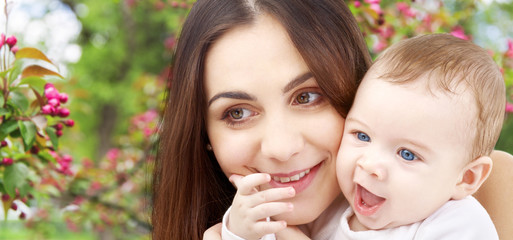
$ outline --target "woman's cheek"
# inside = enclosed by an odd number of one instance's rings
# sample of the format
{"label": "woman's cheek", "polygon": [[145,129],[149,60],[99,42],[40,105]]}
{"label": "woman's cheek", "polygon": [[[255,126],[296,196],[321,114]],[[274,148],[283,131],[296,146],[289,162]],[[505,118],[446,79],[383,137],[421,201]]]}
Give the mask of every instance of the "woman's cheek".
{"label": "woman's cheek", "polygon": [[223,135],[223,137],[218,138],[216,142],[214,143],[215,140],[211,140],[214,147],[214,153],[223,171],[228,177],[232,174],[248,175],[248,174],[252,173],[248,167],[252,165],[253,160],[255,153],[255,141],[252,137],[242,133],[231,134]]}

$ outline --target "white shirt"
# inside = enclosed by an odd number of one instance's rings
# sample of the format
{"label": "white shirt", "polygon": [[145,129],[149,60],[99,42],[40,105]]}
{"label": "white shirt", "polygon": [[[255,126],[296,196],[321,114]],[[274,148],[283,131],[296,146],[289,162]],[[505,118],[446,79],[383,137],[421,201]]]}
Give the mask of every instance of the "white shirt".
{"label": "white shirt", "polygon": [[470,239],[481,240],[492,240],[499,239],[494,225],[487,212],[477,200],[471,196],[469,196],[461,200],[453,200],[448,202],[425,220],[408,225],[392,228],[380,230],[357,231],[357,232],[349,230],[348,220],[354,213],[352,209],[348,208],[343,214],[340,220],[338,228],[332,239],[350,239],[354,240],[361,239],[419,239],[445,239],[450,240],[457,239],[472,240]]}

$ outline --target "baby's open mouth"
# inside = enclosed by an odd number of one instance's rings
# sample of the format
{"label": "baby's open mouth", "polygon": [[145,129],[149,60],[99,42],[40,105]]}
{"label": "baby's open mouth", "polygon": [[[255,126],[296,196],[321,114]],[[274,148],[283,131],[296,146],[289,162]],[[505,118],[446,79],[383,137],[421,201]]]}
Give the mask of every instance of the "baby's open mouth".
{"label": "baby's open mouth", "polygon": [[354,201],[355,209],[358,213],[363,214],[361,215],[369,216],[375,213],[383,204],[386,200],[385,198],[376,195],[372,193],[360,185],[357,185],[356,193]]}

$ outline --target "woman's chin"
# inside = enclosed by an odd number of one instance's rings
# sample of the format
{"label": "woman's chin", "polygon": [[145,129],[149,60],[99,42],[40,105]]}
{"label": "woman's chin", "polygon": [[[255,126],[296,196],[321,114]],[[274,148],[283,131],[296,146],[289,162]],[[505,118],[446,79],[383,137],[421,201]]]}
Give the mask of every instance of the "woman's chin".
{"label": "woman's chin", "polygon": [[277,215],[272,218],[275,220],[284,220],[286,221],[288,225],[301,225],[305,224],[310,223],[317,219],[317,218],[320,214],[305,213],[304,208],[303,210],[299,209],[295,209],[293,212],[281,214]]}

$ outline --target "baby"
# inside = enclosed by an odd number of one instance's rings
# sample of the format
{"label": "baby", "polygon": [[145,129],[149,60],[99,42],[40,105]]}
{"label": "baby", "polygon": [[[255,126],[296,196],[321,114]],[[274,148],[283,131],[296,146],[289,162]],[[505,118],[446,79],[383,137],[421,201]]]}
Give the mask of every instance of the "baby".
{"label": "baby", "polygon": [[404,40],[387,49],[375,62],[360,85],[353,105],[346,119],[343,138],[337,158],[337,177],[341,188],[351,207],[343,214],[334,239],[498,239],[495,228],[485,209],[471,196],[487,178],[492,168],[492,161],[489,156],[499,136],[504,117],[505,101],[505,90],[504,81],[498,67],[486,51],[472,43],[446,34],[431,34]]}

